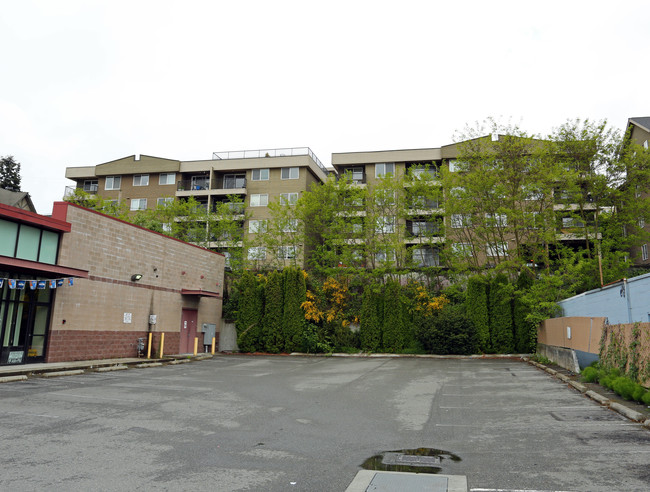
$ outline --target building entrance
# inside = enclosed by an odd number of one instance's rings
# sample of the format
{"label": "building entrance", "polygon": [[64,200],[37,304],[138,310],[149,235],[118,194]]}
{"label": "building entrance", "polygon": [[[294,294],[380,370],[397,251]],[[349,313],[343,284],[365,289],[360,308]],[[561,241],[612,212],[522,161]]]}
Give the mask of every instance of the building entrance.
{"label": "building entrance", "polygon": [[[52,291],[48,289],[30,289],[28,284],[12,276],[16,281],[16,288],[11,289],[6,278],[0,291],[0,365],[19,364],[44,361],[52,297]],[[9,276],[0,272],[0,278]],[[18,286],[24,286],[20,290]]]}

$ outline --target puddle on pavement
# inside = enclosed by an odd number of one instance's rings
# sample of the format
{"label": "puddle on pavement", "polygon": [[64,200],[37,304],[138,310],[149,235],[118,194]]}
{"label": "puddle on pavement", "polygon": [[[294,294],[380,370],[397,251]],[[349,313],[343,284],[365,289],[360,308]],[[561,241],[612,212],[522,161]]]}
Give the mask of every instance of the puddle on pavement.
{"label": "puddle on pavement", "polygon": [[449,459],[456,462],[461,461],[460,457],[447,451],[431,448],[418,448],[414,449],[407,449],[392,451],[386,451],[369,458],[361,465],[363,469],[382,471],[390,471],[437,474],[442,470],[441,465],[444,459]]}

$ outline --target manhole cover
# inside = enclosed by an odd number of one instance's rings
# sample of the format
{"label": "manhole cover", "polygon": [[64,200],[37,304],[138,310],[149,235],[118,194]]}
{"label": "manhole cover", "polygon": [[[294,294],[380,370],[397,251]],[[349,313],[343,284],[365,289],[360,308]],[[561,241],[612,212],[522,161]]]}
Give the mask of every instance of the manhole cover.
{"label": "manhole cover", "polygon": [[432,466],[439,465],[442,459],[438,456],[425,456],[409,455],[401,453],[386,452],[381,462],[386,465],[398,465],[421,466]]}

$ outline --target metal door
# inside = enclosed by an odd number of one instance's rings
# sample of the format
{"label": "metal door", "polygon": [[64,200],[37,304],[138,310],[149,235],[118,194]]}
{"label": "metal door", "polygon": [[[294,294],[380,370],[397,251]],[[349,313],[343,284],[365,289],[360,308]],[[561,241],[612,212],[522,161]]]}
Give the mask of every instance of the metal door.
{"label": "metal door", "polygon": [[197,310],[182,308],[182,315],[180,331],[180,340],[179,353],[189,353],[194,351],[194,339],[196,336]]}

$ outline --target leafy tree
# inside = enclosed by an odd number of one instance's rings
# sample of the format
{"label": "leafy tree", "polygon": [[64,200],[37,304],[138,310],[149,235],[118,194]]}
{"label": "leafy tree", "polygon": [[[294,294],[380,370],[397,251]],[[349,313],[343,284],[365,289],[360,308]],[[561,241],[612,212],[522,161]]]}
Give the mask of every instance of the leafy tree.
{"label": "leafy tree", "polygon": [[15,161],[13,156],[5,156],[0,159],[0,188],[16,192],[21,191],[20,187],[21,181],[20,170],[21,166],[20,163]]}

